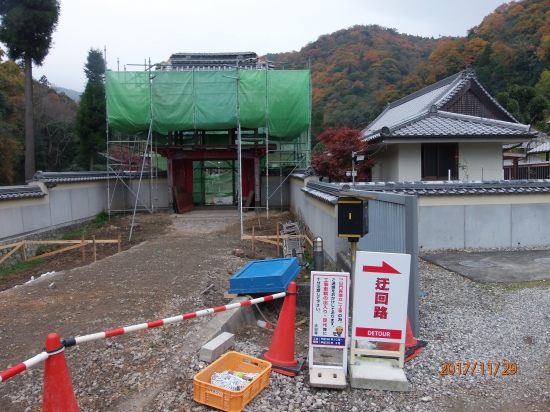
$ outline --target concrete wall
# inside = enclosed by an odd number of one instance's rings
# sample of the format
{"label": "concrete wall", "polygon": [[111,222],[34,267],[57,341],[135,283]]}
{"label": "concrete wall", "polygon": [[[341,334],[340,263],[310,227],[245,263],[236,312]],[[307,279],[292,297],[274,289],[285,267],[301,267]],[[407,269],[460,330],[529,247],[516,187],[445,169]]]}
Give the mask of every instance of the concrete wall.
{"label": "concrete wall", "polygon": [[[111,180],[109,186],[106,180],[93,181],[61,183],[49,190],[42,182],[34,182],[30,184],[40,186],[46,197],[15,200],[6,200],[0,201],[0,242],[65,226],[71,225],[91,219],[103,210],[108,210],[107,201],[108,197],[107,192],[108,187],[114,199],[110,209],[133,208],[135,198],[120,181]],[[164,209],[168,207],[166,178],[159,178],[157,183],[153,188],[153,193],[158,193],[158,199],[155,206]],[[150,204],[149,193],[149,185],[148,181],[142,184],[139,197],[148,205]],[[132,182],[125,181],[136,192],[138,181],[135,178]]]}
{"label": "concrete wall", "polygon": [[442,196],[421,197],[419,203],[419,247],[425,250],[446,249],[485,248],[532,246],[550,245],[550,233],[545,222],[550,222],[550,194],[526,194],[502,195]]}
{"label": "concrete wall", "polygon": [[337,210],[336,205],[326,203],[306,195],[300,189],[306,185],[309,180],[319,178],[314,177],[303,180],[296,178],[290,178],[290,208],[295,213],[301,211],[310,229],[315,237],[319,236],[328,241],[324,243],[325,256],[330,259],[332,264],[335,265],[337,260],[337,252],[349,251],[349,245],[346,238],[339,238],[337,232]]}
{"label": "concrete wall", "polygon": [[281,208],[281,194],[282,196],[282,205],[285,209],[289,207],[290,203],[290,187],[289,181],[292,177],[282,176],[273,176],[269,175],[269,192],[267,192],[266,183],[266,176],[261,176],[261,207],[266,207],[266,193],[268,194],[269,200],[269,208]]}
{"label": "concrete wall", "polygon": [[459,174],[459,179],[464,180],[499,180],[503,179],[503,168],[502,147],[502,143],[459,143],[459,162],[467,168],[464,170],[458,170]]}

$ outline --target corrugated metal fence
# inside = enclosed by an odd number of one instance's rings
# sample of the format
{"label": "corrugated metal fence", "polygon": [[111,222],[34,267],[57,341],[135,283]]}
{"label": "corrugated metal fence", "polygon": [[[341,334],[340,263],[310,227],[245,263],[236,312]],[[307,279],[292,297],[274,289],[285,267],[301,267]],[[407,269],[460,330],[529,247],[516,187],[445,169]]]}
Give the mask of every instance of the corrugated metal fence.
{"label": "corrugated metal fence", "polygon": [[[351,190],[349,185],[327,183],[315,181],[309,181],[305,189],[305,196],[312,196],[336,208],[337,197],[343,192],[350,195],[368,195],[376,198],[369,201],[369,233],[360,240],[357,245],[360,251],[366,251],[392,253],[405,253],[411,255],[411,264],[408,307],[408,312],[412,330],[415,335],[419,333],[418,270],[418,197],[416,196],[359,190],[360,186],[355,190]],[[346,247],[349,252],[349,244],[338,243],[340,238],[336,237],[337,229],[337,214],[335,209],[332,221],[334,236],[323,237],[325,249],[330,248],[342,251],[341,246]],[[311,217],[317,216],[312,210],[308,210],[306,220]],[[315,231],[317,222],[307,222]],[[294,204],[305,204],[295,200]],[[312,203],[310,203],[309,208],[314,207]],[[323,220],[323,224],[327,224],[327,220]],[[294,190],[293,195],[299,195]],[[325,226],[324,231],[328,231]]]}
{"label": "corrugated metal fence", "polygon": [[375,196],[376,200],[369,200],[369,233],[358,242],[359,250],[376,252],[397,253],[411,254],[411,265],[408,306],[408,312],[412,330],[415,335],[419,333],[418,306],[418,205],[418,199],[416,196],[371,192],[355,191],[359,194],[367,194]]}

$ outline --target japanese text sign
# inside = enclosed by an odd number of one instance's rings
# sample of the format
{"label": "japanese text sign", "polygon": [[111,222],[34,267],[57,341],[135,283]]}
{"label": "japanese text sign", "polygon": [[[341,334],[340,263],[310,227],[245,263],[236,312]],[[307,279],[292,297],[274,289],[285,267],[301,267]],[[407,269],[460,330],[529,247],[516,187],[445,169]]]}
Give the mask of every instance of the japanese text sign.
{"label": "japanese text sign", "polygon": [[327,347],[327,346],[338,347],[347,347],[348,319],[348,303],[349,281],[349,273],[339,272],[318,272],[312,271],[310,302],[311,307],[310,316],[310,342],[311,346]]}
{"label": "japanese text sign", "polygon": [[402,254],[367,252],[357,252],[355,271],[355,285],[353,285],[354,303],[352,325],[352,339],[400,343],[404,343],[406,336],[407,311],[409,287],[410,263],[410,255]]}

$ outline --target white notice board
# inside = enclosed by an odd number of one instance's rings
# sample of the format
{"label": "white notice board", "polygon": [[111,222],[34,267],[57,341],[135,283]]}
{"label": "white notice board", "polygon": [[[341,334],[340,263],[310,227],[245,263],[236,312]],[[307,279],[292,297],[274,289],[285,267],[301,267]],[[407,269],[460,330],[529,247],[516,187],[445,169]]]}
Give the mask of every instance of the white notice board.
{"label": "white notice board", "polygon": [[407,254],[380,253],[374,252],[357,252],[356,256],[355,277],[355,285],[353,285],[354,308],[352,322],[352,340],[365,340],[400,343],[405,343],[410,267],[411,256]]}
{"label": "white notice board", "polygon": [[310,314],[310,345],[320,347],[347,347],[348,321],[348,317],[349,273],[341,272],[318,272],[312,271],[310,302],[311,307]]}

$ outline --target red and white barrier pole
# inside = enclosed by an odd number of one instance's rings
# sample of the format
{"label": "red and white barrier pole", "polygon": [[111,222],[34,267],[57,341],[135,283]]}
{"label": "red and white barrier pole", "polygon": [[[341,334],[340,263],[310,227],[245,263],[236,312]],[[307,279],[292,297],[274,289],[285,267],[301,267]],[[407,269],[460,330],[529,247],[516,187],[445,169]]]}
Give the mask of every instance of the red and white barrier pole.
{"label": "red and white barrier pole", "polygon": [[48,353],[44,351],[30,359],[23,362],[1,373],[0,374],[0,383],[10,378],[39,363],[40,362],[44,361],[49,357]]}
{"label": "red and white barrier pole", "polygon": [[[63,344],[61,349],[83,343],[112,337],[128,333],[157,327],[203,316],[241,307],[244,307],[285,297],[287,293],[282,291],[281,293],[270,295],[260,298],[252,299],[237,303],[211,308],[163,319],[159,319],[145,323],[118,328],[79,337],[64,339]],[[42,361],[44,361],[53,354],[44,351],[32,358],[1,373],[0,374],[0,382],[4,381],[18,374]]]}

